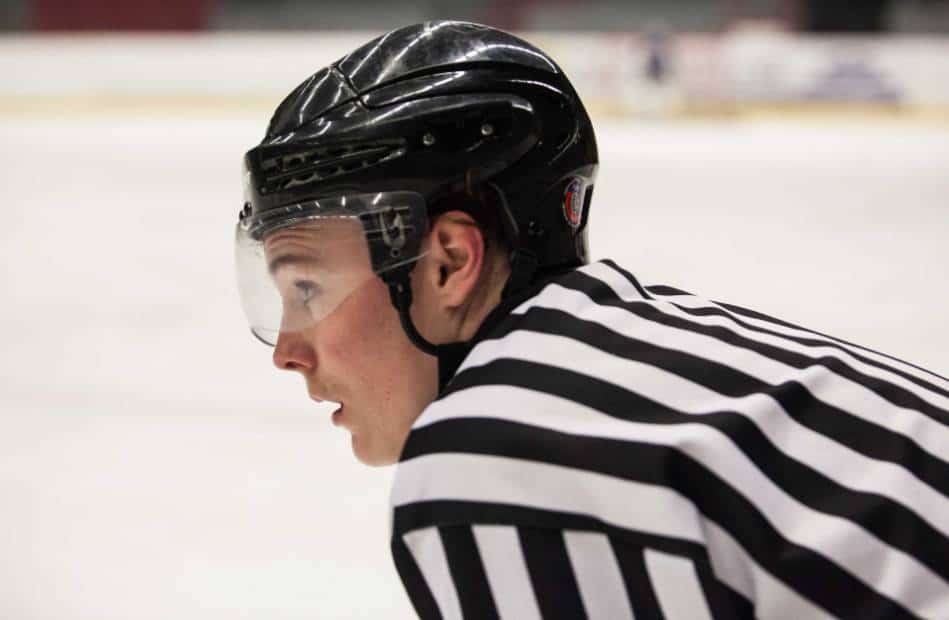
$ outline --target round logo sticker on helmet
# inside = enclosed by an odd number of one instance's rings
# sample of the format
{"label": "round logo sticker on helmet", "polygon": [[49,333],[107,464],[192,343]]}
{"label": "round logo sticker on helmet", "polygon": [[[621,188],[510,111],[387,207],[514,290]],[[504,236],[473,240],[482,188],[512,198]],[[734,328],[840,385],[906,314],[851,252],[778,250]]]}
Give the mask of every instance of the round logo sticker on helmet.
{"label": "round logo sticker on helmet", "polygon": [[572,228],[577,229],[580,225],[582,217],[583,201],[583,187],[582,180],[577,177],[573,177],[567,185],[564,191],[563,206],[564,215],[568,223]]}

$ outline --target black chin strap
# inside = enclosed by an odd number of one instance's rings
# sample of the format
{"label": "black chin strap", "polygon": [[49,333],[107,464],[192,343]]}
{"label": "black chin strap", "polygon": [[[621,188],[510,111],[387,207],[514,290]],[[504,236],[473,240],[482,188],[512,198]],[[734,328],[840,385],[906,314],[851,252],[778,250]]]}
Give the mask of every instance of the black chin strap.
{"label": "black chin strap", "polygon": [[401,324],[407,336],[421,350],[430,355],[437,356],[439,347],[425,339],[418,331],[414,325],[409,312],[412,301],[412,294],[408,271],[400,278],[387,282],[391,300],[399,314]]}
{"label": "black chin strap", "polygon": [[441,394],[470,349],[470,343],[455,343],[440,345],[436,345],[430,342],[419,333],[413,322],[409,311],[412,300],[412,295],[408,272],[398,278],[387,282],[392,303],[398,311],[402,327],[407,336],[413,344],[425,353],[436,357],[438,361],[438,393]]}
{"label": "black chin strap", "polygon": [[[474,342],[460,342],[437,345],[430,342],[421,335],[413,323],[410,313],[412,298],[410,279],[411,268],[391,272],[384,279],[389,289],[390,298],[399,315],[401,324],[405,333],[413,344],[425,353],[434,356],[438,359],[438,390],[440,395],[473,346]],[[502,293],[502,306],[508,305],[504,302],[519,292],[527,288],[537,270],[538,262],[536,256],[527,251],[517,250],[511,255],[511,265],[512,271]]]}

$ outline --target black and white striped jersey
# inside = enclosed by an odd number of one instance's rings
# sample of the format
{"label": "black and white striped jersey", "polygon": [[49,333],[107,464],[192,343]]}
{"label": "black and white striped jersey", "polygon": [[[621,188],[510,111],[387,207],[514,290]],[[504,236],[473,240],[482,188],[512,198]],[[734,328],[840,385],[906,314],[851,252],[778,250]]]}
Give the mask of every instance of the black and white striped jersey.
{"label": "black and white striped jersey", "polygon": [[409,436],[393,484],[392,546],[396,567],[421,618],[684,618],[949,618],[949,380],[894,358],[734,306],[707,301],[668,287],[644,287],[616,264],[605,260],[556,277],[494,324],[469,353],[441,396],[420,415]]}

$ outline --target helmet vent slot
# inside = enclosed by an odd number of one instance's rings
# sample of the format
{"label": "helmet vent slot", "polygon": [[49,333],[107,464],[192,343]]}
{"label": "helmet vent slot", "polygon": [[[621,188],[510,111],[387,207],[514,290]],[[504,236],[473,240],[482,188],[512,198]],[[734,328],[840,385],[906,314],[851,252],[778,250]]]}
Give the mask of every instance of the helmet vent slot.
{"label": "helmet vent slot", "polygon": [[284,190],[335,177],[367,168],[395,158],[404,155],[403,140],[395,141],[365,143],[354,145],[339,145],[313,148],[285,155],[276,155],[263,161],[261,167],[265,174],[264,187],[266,193]]}

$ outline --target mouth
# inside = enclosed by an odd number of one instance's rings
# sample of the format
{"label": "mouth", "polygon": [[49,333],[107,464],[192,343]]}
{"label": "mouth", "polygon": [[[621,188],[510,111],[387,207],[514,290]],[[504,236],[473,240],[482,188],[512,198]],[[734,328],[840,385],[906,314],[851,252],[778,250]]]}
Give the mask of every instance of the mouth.
{"label": "mouth", "polygon": [[331,416],[331,420],[334,426],[339,426],[341,423],[344,411],[344,407],[341,403],[340,406],[335,410],[333,412]]}
{"label": "mouth", "polygon": [[[344,405],[340,402],[336,408],[332,411],[331,418],[333,424],[337,426],[339,425],[342,419],[344,409]],[[317,403],[337,404],[333,401],[327,401],[314,394],[310,394],[310,399]]]}

